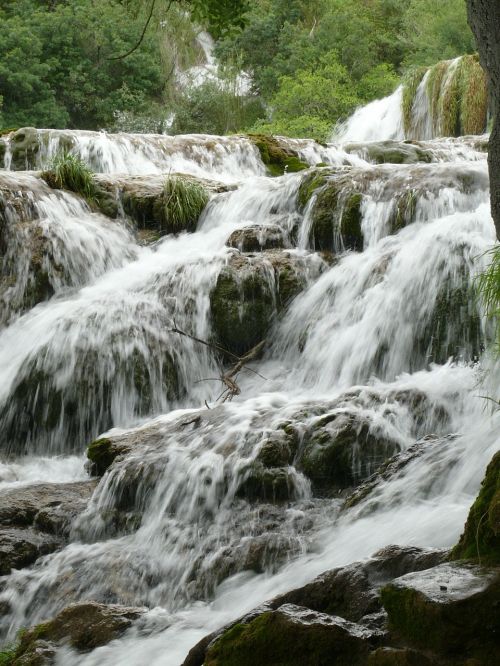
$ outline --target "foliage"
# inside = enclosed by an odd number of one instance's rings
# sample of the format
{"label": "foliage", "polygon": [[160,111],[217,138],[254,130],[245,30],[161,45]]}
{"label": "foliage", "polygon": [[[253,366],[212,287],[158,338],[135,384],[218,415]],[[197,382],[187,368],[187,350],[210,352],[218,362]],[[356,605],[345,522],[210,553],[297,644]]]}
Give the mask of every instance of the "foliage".
{"label": "foliage", "polygon": [[496,322],[496,344],[500,352],[500,246],[496,245],[488,253],[491,258],[491,261],[487,269],[478,276],[477,287],[479,295],[484,305],[488,317],[492,319]]}
{"label": "foliage", "polygon": [[164,188],[162,200],[162,213],[163,221],[168,228],[173,231],[194,230],[198,220],[209,199],[208,193],[206,189],[198,183],[178,176],[172,176],[167,178],[164,184]]}
{"label": "foliage", "polygon": [[266,130],[276,134],[283,134],[301,137],[312,137],[325,142],[332,132],[332,122],[347,117],[359,103],[359,99],[356,95],[352,81],[345,67],[340,64],[335,52],[331,51],[321,58],[317,67],[305,70],[298,70],[293,77],[289,76],[281,77],[278,91],[271,101],[272,115],[269,123],[261,123],[255,128],[261,131]]}
{"label": "foliage", "polygon": [[41,175],[48,183],[51,186],[58,189],[65,189],[79,194],[88,200],[93,201],[96,197],[96,189],[93,172],[79,157],[70,153],[64,153],[55,157],[52,162],[49,169]]}
{"label": "foliage", "polygon": [[179,97],[174,107],[175,117],[171,130],[173,134],[184,133],[224,134],[238,131],[243,128],[251,126],[264,116],[264,109],[261,101],[256,95],[240,95],[220,82],[210,80],[197,87],[188,88]]}

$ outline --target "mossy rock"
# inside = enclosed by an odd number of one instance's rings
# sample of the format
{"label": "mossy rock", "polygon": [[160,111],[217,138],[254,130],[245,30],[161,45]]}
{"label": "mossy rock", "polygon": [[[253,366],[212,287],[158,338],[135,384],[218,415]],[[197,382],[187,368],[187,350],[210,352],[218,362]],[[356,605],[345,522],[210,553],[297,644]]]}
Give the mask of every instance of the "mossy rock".
{"label": "mossy rock", "polygon": [[[53,663],[52,659],[55,655],[56,648],[62,645],[68,645],[79,652],[87,652],[109,643],[122,635],[146,610],[141,608],[133,608],[89,602],[69,606],[60,613],[53,619],[21,633],[16,647],[13,651],[12,661],[6,663],[10,666],[35,666],[39,664]],[[38,659],[43,655],[43,660]]]}
{"label": "mossy rock", "polygon": [[297,153],[289,148],[285,148],[280,144],[279,140],[272,136],[259,134],[250,134],[247,136],[258,149],[260,153],[262,161],[266,166],[271,176],[280,176],[286,173],[292,173],[301,171],[310,168],[308,164],[300,160]]}
{"label": "mossy rock", "polygon": [[339,411],[321,418],[304,437],[304,443],[298,463],[299,468],[310,478],[317,493],[324,495],[331,495],[343,489],[352,488],[371,476],[383,463],[399,451],[399,443],[373,431],[369,422],[345,411]]}
{"label": "mossy rock", "polygon": [[417,144],[411,141],[400,142],[387,140],[389,141],[371,142],[366,144],[356,143],[348,144],[343,147],[346,152],[360,155],[368,161],[377,164],[405,164],[432,163],[435,159],[431,151],[423,148]]}
{"label": "mossy rock", "polygon": [[284,502],[293,499],[295,492],[294,477],[290,469],[283,467],[266,467],[261,461],[255,461],[246,469],[242,472],[237,492],[237,496],[252,502],[257,501],[276,503]]}
{"label": "mossy rock", "polygon": [[18,130],[9,136],[9,140],[12,157],[12,168],[15,170],[31,170],[37,168],[37,159],[40,149],[40,139],[37,129],[28,127]]}
{"label": "mossy rock", "polygon": [[241,252],[249,252],[253,253],[271,249],[281,249],[285,247],[286,234],[282,228],[276,225],[252,225],[238,229],[231,234],[226,244],[230,247],[237,249]]}
{"label": "mossy rock", "polygon": [[316,199],[311,213],[312,220],[309,238],[309,244],[318,251],[338,252],[346,250],[362,251],[364,242],[361,224],[362,220],[361,211],[362,195],[356,192],[346,193],[343,184],[330,178],[323,187],[317,190]]}
{"label": "mossy rock", "polygon": [[[500,596],[500,572],[499,568],[487,569],[461,563],[446,563],[424,571],[403,576],[382,588],[381,594],[382,603],[388,614],[390,628],[398,637],[413,646],[426,648],[440,653],[462,657],[478,653],[500,654],[500,635],[498,631],[498,607]],[[485,660],[485,664],[497,662]]]}
{"label": "mossy rock", "polygon": [[328,177],[332,173],[331,169],[314,169],[304,176],[300,184],[297,195],[297,202],[301,211],[303,211],[316,191],[325,185]]}
{"label": "mossy rock", "polygon": [[460,280],[448,280],[441,288],[437,295],[433,311],[429,321],[418,337],[415,347],[425,355],[428,361],[440,364],[446,363],[450,357],[464,359],[468,361],[478,359],[483,349],[484,339],[480,314],[474,294],[464,270],[463,278],[460,285]]}
{"label": "mossy rock", "polygon": [[389,222],[390,233],[393,234],[397,233],[403,228],[410,224],[414,221],[418,199],[418,195],[417,191],[413,189],[409,189],[396,197],[393,210]]}
{"label": "mossy rock", "polygon": [[365,663],[373,636],[369,630],[337,618],[317,613],[308,609],[288,604],[274,611],[265,612],[248,622],[235,624],[210,645],[205,656],[204,666],[254,666],[258,664],[273,666],[330,666],[360,666]]}
{"label": "mossy rock", "polygon": [[212,321],[216,340],[222,347],[235,354],[240,355],[252,348],[265,338],[274,320],[297,294],[305,287],[306,277],[300,260],[285,252],[269,251],[254,257],[234,253],[220,273],[210,295]]}
{"label": "mossy rock", "polygon": [[425,653],[419,650],[408,648],[381,647],[370,654],[367,662],[367,666],[442,666],[443,662],[436,657]]}
{"label": "mossy rock", "polygon": [[451,559],[465,559],[478,561],[482,564],[493,564],[500,565],[500,451],[493,458],[488,466],[477,498],[472,506],[463,532],[458,543],[451,552]]}

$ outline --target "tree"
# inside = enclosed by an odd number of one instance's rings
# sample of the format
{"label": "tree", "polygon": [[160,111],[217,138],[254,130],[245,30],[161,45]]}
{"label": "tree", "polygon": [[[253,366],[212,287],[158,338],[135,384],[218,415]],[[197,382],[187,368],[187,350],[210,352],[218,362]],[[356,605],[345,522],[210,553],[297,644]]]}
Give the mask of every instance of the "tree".
{"label": "tree", "polygon": [[494,219],[498,239],[500,240],[500,41],[498,30],[500,23],[500,3],[496,0],[467,0],[468,19],[476,38],[482,65],[487,72],[494,109],[495,120],[489,143],[489,166],[492,215]]}

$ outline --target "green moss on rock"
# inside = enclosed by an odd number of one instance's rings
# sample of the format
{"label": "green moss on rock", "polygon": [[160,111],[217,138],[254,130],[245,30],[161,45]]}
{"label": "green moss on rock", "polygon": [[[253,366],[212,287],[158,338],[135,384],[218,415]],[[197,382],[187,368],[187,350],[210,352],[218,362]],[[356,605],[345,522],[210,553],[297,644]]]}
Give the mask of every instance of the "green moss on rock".
{"label": "green moss on rock", "polygon": [[296,152],[288,148],[283,147],[275,137],[261,134],[249,134],[248,137],[259,151],[263,162],[272,176],[280,176],[286,173],[298,172],[309,168],[308,164],[300,160]]}
{"label": "green moss on rock", "polygon": [[363,236],[361,226],[362,219],[361,212],[362,195],[357,192],[346,192],[342,183],[331,179],[322,187],[316,191],[316,198],[311,214],[312,218],[309,239],[310,245],[318,251],[324,251],[337,252],[345,249],[359,251],[363,250]]}
{"label": "green moss on rock", "polygon": [[489,464],[478,495],[470,510],[464,530],[457,545],[452,550],[451,559],[467,559],[477,561],[483,564],[495,564],[500,565],[500,452],[498,452]]}
{"label": "green moss on rock", "polygon": [[350,624],[342,621],[329,623],[312,611],[304,621],[297,620],[286,611],[289,609],[306,610],[299,607],[288,606],[274,611],[265,612],[249,622],[236,624],[225,632],[208,648],[205,658],[204,666],[253,666],[257,664],[279,666],[330,666],[334,664],[340,666],[361,666],[368,655],[368,642],[362,634],[350,631]]}

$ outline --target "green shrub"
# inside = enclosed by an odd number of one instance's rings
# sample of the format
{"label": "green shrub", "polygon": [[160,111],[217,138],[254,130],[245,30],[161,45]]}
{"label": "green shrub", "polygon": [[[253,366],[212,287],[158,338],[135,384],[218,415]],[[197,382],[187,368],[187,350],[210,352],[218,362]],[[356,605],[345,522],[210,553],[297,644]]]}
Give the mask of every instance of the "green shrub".
{"label": "green shrub", "polygon": [[476,286],[480,297],[489,318],[496,320],[496,345],[500,353],[500,246],[498,244],[487,253],[491,256],[491,262],[488,268],[484,272],[479,275]]}
{"label": "green shrub", "polygon": [[50,186],[56,189],[65,189],[79,194],[89,201],[95,201],[97,194],[97,190],[94,179],[94,174],[87,164],[77,156],[69,153],[63,153],[53,158],[49,169],[43,172],[42,176]]}
{"label": "green shrub", "polygon": [[177,176],[171,176],[166,179],[163,194],[161,200],[161,210],[158,211],[162,226],[172,233],[179,232],[184,230],[193,231],[203,210],[208,203],[209,197],[207,190],[200,184],[185,178]]}

